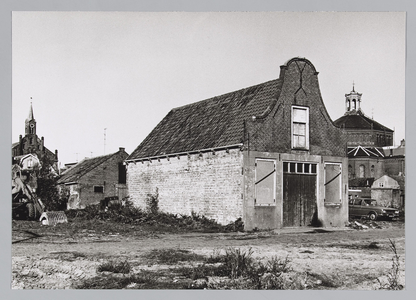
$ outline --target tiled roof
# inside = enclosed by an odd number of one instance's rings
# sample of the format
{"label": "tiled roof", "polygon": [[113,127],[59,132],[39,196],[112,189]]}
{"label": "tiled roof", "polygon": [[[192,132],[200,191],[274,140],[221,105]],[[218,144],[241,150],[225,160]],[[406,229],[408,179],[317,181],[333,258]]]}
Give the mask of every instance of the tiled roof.
{"label": "tiled roof", "polygon": [[275,79],[267,82],[191,104],[173,109],[164,118],[132,153],[126,160],[132,160],[142,158],[214,148],[238,144],[243,142],[244,127],[244,121],[254,116],[262,115],[278,96],[283,82],[279,79]]}
{"label": "tiled roof", "polygon": [[370,118],[364,115],[364,113],[359,109],[356,113],[350,114],[346,114],[338,119],[334,121],[335,126],[348,129],[369,130],[371,129],[384,131],[388,132],[392,132],[394,131],[384,126]]}
{"label": "tiled roof", "polygon": [[89,172],[110,158],[118,152],[110,154],[96,157],[92,158],[86,158],[64,172],[61,177],[58,181],[58,184],[72,182],[76,182],[80,177]]}

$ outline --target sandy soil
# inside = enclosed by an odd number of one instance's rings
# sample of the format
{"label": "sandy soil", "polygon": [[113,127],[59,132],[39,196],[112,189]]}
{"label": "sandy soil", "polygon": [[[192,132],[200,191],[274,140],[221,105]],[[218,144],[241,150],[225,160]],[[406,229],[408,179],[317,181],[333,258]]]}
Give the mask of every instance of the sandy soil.
{"label": "sandy soil", "polygon": [[323,230],[310,228],[251,233],[227,233],[223,234],[201,233],[169,234],[155,234],[145,237],[122,234],[115,232],[111,234],[86,230],[79,234],[70,236],[55,229],[52,233],[33,238],[30,233],[19,230],[13,230],[12,259],[12,277],[11,288],[16,289],[67,289],[72,288],[81,281],[98,275],[96,269],[99,264],[114,258],[126,259],[134,266],[133,272],[148,267],[142,257],[146,253],[155,249],[164,249],[177,248],[190,250],[198,254],[211,255],[215,249],[223,249],[229,247],[245,249],[251,248],[256,258],[265,259],[275,256],[290,258],[293,270],[307,276],[311,274],[324,274],[343,282],[337,289],[362,290],[377,289],[381,287],[377,278],[382,282],[386,282],[388,273],[391,269],[393,253],[390,248],[390,239],[395,242],[401,264],[400,275],[400,283],[404,285],[405,265],[405,239],[404,222],[380,222],[381,229],[370,228],[361,231],[349,228]]}

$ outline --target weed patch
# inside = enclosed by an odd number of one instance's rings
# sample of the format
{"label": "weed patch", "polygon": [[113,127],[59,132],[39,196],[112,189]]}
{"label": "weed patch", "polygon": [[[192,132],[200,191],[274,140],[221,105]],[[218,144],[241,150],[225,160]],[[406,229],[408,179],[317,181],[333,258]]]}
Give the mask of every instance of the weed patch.
{"label": "weed patch", "polygon": [[85,280],[80,283],[74,285],[74,288],[79,289],[146,289],[184,289],[183,283],[174,281],[169,278],[166,280],[160,280],[160,274],[151,272],[143,272],[136,274],[119,277],[111,276],[98,276],[91,278]]}
{"label": "weed patch", "polygon": [[389,290],[401,290],[405,287],[399,283],[400,269],[400,256],[398,255],[396,246],[395,242],[390,239],[389,238],[390,244],[390,248],[393,253],[392,261],[392,265],[387,275],[387,283],[382,285],[380,281],[379,281],[381,288]]}
{"label": "weed patch", "polygon": [[241,218],[227,225],[218,224],[215,220],[197,214],[193,212],[189,215],[179,215],[161,212],[158,207],[158,194],[156,190],[156,194],[148,194],[147,209],[145,210],[135,207],[131,201],[127,199],[121,203],[115,203],[104,210],[98,205],[90,205],[83,209],[71,210],[65,211],[69,222],[89,221],[100,220],[108,223],[111,222],[122,224],[141,225],[149,225],[159,231],[174,232],[192,231],[203,232],[232,232],[244,230],[244,225]]}
{"label": "weed patch", "polygon": [[130,273],[131,269],[131,265],[126,261],[109,261],[102,264],[100,264],[97,268],[97,272],[104,272],[106,271],[114,273],[119,273],[126,274]]}
{"label": "weed patch", "polygon": [[188,250],[180,249],[155,249],[143,255],[144,257],[154,263],[165,264],[171,265],[179,262],[200,261],[204,260],[204,256],[198,255]]}
{"label": "weed patch", "polygon": [[240,249],[227,248],[222,255],[220,250],[215,250],[213,254],[205,259],[204,263],[194,266],[177,268],[173,271],[193,281],[186,288],[193,289],[201,288],[214,289],[303,289],[305,285],[292,271],[291,262],[288,257],[282,259],[278,257],[274,257],[265,263],[253,258],[253,252],[250,247],[246,252]]}
{"label": "weed patch", "polygon": [[308,273],[308,281],[310,282],[310,286],[313,288],[337,288],[341,286],[342,285],[342,281],[340,279],[338,275],[332,274],[326,274]]}
{"label": "weed patch", "polygon": [[53,252],[49,254],[49,257],[55,258],[61,260],[70,261],[74,261],[78,258],[84,258],[87,256],[84,254],[79,252],[71,251],[64,251],[60,252]]}

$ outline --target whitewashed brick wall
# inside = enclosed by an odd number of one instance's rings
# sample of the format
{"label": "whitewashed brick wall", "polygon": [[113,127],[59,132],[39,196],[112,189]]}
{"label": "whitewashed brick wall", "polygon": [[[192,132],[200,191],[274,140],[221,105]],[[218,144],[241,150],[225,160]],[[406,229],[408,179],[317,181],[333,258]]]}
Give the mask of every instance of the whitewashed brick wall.
{"label": "whitewashed brick wall", "polygon": [[238,149],[230,149],[229,154],[225,151],[210,152],[186,156],[166,158],[143,162],[129,163],[127,167],[127,181],[130,199],[137,207],[146,208],[146,198],[149,193],[154,194],[157,187],[159,192],[159,210],[176,214],[184,214],[188,215],[192,212],[211,218],[222,224],[227,224],[243,216],[243,177],[242,173],[243,161],[243,153]]}

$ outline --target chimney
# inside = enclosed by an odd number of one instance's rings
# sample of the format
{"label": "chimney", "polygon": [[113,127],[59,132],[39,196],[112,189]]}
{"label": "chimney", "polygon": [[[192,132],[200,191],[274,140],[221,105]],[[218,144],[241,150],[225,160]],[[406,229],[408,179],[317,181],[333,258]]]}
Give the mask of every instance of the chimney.
{"label": "chimney", "polygon": [[119,152],[124,152],[125,150],[125,148],[123,147],[119,147]]}

